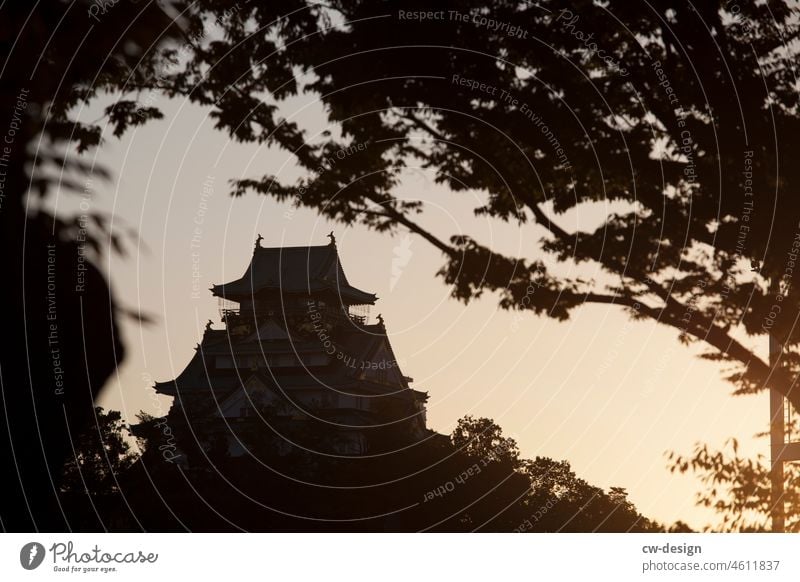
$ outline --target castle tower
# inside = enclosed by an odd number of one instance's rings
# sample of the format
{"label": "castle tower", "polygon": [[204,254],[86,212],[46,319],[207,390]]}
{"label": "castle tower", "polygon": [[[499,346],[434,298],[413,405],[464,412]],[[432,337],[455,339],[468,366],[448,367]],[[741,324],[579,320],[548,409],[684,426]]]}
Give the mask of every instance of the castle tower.
{"label": "castle tower", "polygon": [[155,383],[156,392],[175,397],[168,416],[135,426],[134,433],[143,437],[155,422],[170,428],[175,457],[187,462],[187,441],[203,451],[217,450],[234,457],[250,454],[253,439],[280,452],[289,452],[298,431],[318,435],[317,446],[332,454],[361,455],[380,449],[388,434],[394,441],[414,442],[430,434],[425,422],[426,393],[411,388],[412,379],[402,373],[389,341],[382,316],[370,325],[369,309],[378,298],[351,285],[344,273],[333,234],[329,244],[318,246],[262,248],[258,237],[250,263],[241,278],[210,288],[220,302],[221,329],[213,329],[210,320],[199,345],[184,371],[172,381]]}

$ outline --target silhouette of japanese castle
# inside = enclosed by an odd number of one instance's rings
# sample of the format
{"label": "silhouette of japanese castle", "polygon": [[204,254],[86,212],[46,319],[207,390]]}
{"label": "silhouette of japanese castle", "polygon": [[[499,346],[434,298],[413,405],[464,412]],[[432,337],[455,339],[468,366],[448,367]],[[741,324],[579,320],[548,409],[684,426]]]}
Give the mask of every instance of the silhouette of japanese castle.
{"label": "silhouette of japanese castle", "polygon": [[314,246],[262,248],[258,237],[249,266],[239,279],[210,288],[213,295],[219,298],[222,329],[214,329],[210,320],[191,360],[177,379],[155,383],[155,391],[175,398],[167,416],[132,427],[135,435],[154,424],[169,428],[170,457],[192,463],[185,450],[216,451],[231,457],[248,456],[253,442],[268,443],[277,454],[287,454],[296,443],[297,428],[318,435],[314,446],[327,453],[341,455],[361,455],[379,451],[389,431],[393,441],[415,442],[434,434],[426,428],[426,393],[411,388],[412,379],[403,374],[390,344],[382,316],[378,315],[375,323],[369,323],[369,309],[378,298],[351,285],[344,273],[333,234],[328,245]]}

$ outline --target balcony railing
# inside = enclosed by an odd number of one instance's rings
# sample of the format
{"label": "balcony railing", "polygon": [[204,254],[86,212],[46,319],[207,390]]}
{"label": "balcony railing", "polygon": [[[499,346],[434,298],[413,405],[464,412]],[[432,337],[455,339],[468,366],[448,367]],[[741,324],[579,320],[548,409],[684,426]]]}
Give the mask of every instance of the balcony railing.
{"label": "balcony railing", "polygon": [[240,315],[240,309],[225,308],[219,310],[220,316],[223,321],[228,317],[235,317]]}
{"label": "balcony railing", "polygon": [[[248,318],[252,320],[253,316],[260,320],[263,316],[272,316],[276,315],[275,309],[260,309],[252,310],[252,308],[245,309],[235,308],[221,308],[219,311],[221,321],[226,322],[241,318]],[[347,313],[349,320],[361,326],[366,325],[369,316],[351,313]],[[328,317],[342,317],[341,312],[325,310],[319,310]],[[301,309],[293,310],[289,309],[285,313],[290,313],[305,312]]]}

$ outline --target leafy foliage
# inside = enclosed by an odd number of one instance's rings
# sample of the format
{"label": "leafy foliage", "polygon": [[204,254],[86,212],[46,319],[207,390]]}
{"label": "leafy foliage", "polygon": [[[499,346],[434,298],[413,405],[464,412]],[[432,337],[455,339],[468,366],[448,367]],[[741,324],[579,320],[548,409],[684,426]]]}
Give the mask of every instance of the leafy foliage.
{"label": "leafy foliage", "polygon": [[[763,532],[771,530],[771,487],[769,462],[762,454],[753,459],[740,456],[737,439],[729,439],[722,450],[711,450],[707,444],[697,444],[691,456],[683,456],[669,451],[670,471],[682,473],[694,472],[704,486],[696,495],[698,505],[711,508],[720,516],[720,523],[705,527],[709,531]],[[786,532],[800,532],[800,466],[796,463],[786,463],[784,468],[786,521],[785,528]]]}
{"label": "leafy foliage", "polygon": [[[182,36],[181,28],[154,2],[118,1],[103,14],[101,24],[89,12],[99,6],[90,0],[31,2],[5,2],[0,9],[0,46],[4,48],[0,108],[4,115],[3,176],[0,197],[0,232],[6,272],[13,274],[0,289],[0,298],[7,311],[4,330],[12,339],[0,355],[4,396],[0,416],[0,472],[19,476],[5,488],[0,503],[0,518],[6,531],[63,531],[84,526],[67,522],[59,495],[69,495],[74,501],[76,482],[66,481],[71,492],[60,492],[58,477],[66,460],[74,457],[69,444],[95,413],[93,399],[124,356],[124,347],[116,332],[117,308],[104,276],[93,262],[103,250],[122,248],[128,233],[121,233],[89,205],[82,218],[55,216],[40,199],[55,193],[79,193],[89,198],[104,188],[111,173],[80,155],[101,144],[106,118],[94,121],[76,119],[83,105],[98,96],[129,90],[128,82],[156,78],[156,67],[161,61],[161,50]],[[121,105],[110,112],[118,133],[143,116],[130,116],[130,106]],[[97,466],[90,473],[110,484]],[[157,117],[156,111],[144,109],[144,118]],[[79,460],[91,464],[95,456]],[[99,483],[92,489],[103,490]]]}
{"label": "leafy foliage", "polygon": [[[517,532],[662,531],[662,526],[643,517],[630,502],[624,489],[615,487],[607,492],[578,478],[567,463],[539,457],[532,461],[521,459],[515,441],[504,436],[500,427],[488,418],[462,417],[447,443],[442,437],[404,445],[387,454],[347,457],[319,454],[331,440],[330,427],[298,420],[287,426],[278,425],[275,417],[268,420],[280,437],[267,430],[231,430],[229,437],[239,439],[248,452],[243,456],[214,455],[210,449],[192,456],[188,466],[180,468],[159,458],[157,440],[143,446],[157,454],[147,455],[124,478],[125,491],[139,524],[147,529],[209,531],[245,529],[251,531],[469,531]],[[207,503],[207,511],[190,502],[199,493]],[[398,434],[392,440],[383,435],[379,441],[401,443]],[[169,513],[160,509],[162,503],[169,507]],[[133,521],[127,527],[137,529]]]}
{"label": "leafy foliage", "polygon": [[[402,20],[400,11],[429,10],[424,2],[337,0],[323,4],[298,0],[276,3],[201,0],[172,3],[178,23],[155,3],[117,2],[98,27],[86,16],[89,0],[72,3],[48,0],[32,7],[11,2],[0,24],[1,37],[14,40],[15,56],[3,71],[6,84],[29,89],[13,154],[18,159],[6,180],[3,230],[8,257],[22,256],[15,245],[28,219],[22,206],[27,195],[47,196],[55,186],[80,191],[97,171],[63,154],[69,145],[81,153],[101,144],[102,122],[108,121],[116,135],[161,113],[141,93],[156,90],[207,106],[218,128],[239,141],[281,146],[309,176],[288,184],[270,173],[233,181],[234,196],[251,191],[316,209],[327,218],[366,225],[381,232],[404,228],[418,234],[441,251],[446,262],[439,273],[463,302],[489,291],[499,294],[501,306],[564,319],[584,302],[612,304],[675,329],[681,342],[706,342],[709,358],[729,365],[728,376],[740,392],[753,392],[771,384],[800,408],[800,392],[790,389],[798,371],[800,286],[792,285],[800,214],[794,191],[800,182],[800,165],[784,162],[797,158],[800,143],[795,68],[799,20],[791,2],[741,3],[734,14],[725,0],[701,3],[545,0],[541,3],[454,1],[447,8],[465,15],[480,14],[528,32],[522,39],[465,18],[439,23]],[[504,222],[535,222],[546,232],[528,257],[504,256],[467,234],[444,236],[424,228],[425,205],[395,194],[408,167],[421,165],[455,193],[482,195],[474,213]],[[283,118],[279,102],[301,93],[319,96],[330,130],[310,137],[297,122]],[[774,369],[734,333],[739,328],[751,336],[771,335],[785,348],[782,366]],[[78,122],[70,116],[77,107],[106,92],[121,95],[99,123]],[[43,214],[32,225],[33,242],[44,243],[47,221],[61,240],[71,242],[78,225]],[[601,208],[610,201],[599,227],[583,229],[565,227],[565,211]],[[2,367],[11,384],[27,383],[21,350],[7,352]],[[119,348],[93,371],[95,391],[122,355]],[[46,322],[28,323],[19,318],[9,324],[13,334],[29,328],[33,337],[46,337]],[[115,236],[98,217],[89,234],[92,249]],[[31,292],[10,290],[6,304],[14,314]],[[697,458],[700,471],[727,466],[713,455]],[[600,274],[591,280],[572,274],[584,263]],[[15,110],[17,96],[3,92],[2,110]],[[9,402],[11,419],[30,403]],[[738,499],[749,499],[744,483],[734,487]],[[621,490],[608,498],[620,508],[625,504]],[[45,440],[62,453],[56,432]],[[85,362],[85,354],[70,355],[64,361]],[[545,266],[563,262],[567,275]],[[354,152],[335,164],[340,152]]]}
{"label": "leafy foliage", "polygon": [[95,415],[94,424],[79,434],[72,443],[74,454],[65,464],[61,488],[63,492],[85,493],[91,496],[110,495],[119,492],[118,479],[121,473],[128,469],[137,459],[136,453],[132,451],[127,439],[127,430],[119,412],[113,410],[106,412],[100,407],[95,407]]}
{"label": "leafy foliage", "polygon": [[[237,140],[283,147],[309,175],[291,183],[272,173],[233,180],[234,195],[252,191],[315,209],[330,219],[364,224],[378,231],[410,229],[441,250],[446,262],[440,273],[464,302],[487,291],[498,292],[503,308],[529,310],[561,319],[586,302],[613,304],[676,329],[681,342],[706,342],[710,357],[730,364],[727,375],[741,393],[762,389],[771,373],[773,386],[799,405],[800,394],[789,390],[797,358],[774,370],[731,331],[738,328],[753,336],[771,334],[791,352],[800,342],[794,322],[799,312],[800,286],[791,285],[793,244],[800,225],[800,208],[793,193],[800,183],[800,168],[778,161],[797,157],[799,126],[794,72],[799,20],[790,2],[752,3],[732,9],[725,1],[679,4],[663,0],[642,5],[619,0],[605,2],[552,0],[539,3],[459,1],[449,3],[441,21],[411,19],[401,15],[431,7],[421,2],[336,0],[325,5],[295,0],[280,5],[249,3],[232,11],[229,3],[197,2],[185,16],[198,29],[213,21],[218,32],[195,44],[160,87],[210,107],[218,127]],[[426,204],[401,198],[395,191],[410,166],[422,166],[455,193],[480,194],[475,214],[510,223],[536,222],[546,233],[527,257],[502,256],[466,232],[446,237],[423,227]],[[328,121],[328,130],[316,136],[281,115],[280,101],[300,93],[318,96]],[[569,228],[561,216],[569,210],[605,213],[597,228]],[[574,274],[580,270],[546,268],[545,256],[572,267],[590,264],[598,275],[590,280]],[[507,29],[476,25],[473,14],[514,26],[526,34],[509,34]],[[336,154],[358,145],[366,146],[337,162]]]}

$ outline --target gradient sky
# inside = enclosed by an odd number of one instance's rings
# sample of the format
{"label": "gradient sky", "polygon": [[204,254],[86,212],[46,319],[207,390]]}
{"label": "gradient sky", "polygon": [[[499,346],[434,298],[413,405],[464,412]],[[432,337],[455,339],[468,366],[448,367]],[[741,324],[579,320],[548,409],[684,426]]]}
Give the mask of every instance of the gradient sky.
{"label": "gradient sky", "polygon": [[[299,175],[288,154],[273,149],[234,143],[214,129],[205,109],[151,95],[166,117],[129,133],[120,140],[108,135],[95,160],[115,173],[112,183],[93,182],[92,210],[112,214],[115,231],[135,229],[140,240],[130,240],[130,256],[102,259],[120,303],[154,316],[156,323],[144,327],[127,318],[122,327],[129,355],[117,375],[103,390],[100,405],[119,410],[130,421],[139,410],[163,415],[171,399],[154,397],[152,382],[173,379],[188,362],[209,318],[220,328],[217,300],[206,289],[241,276],[248,264],[257,232],[264,236],[263,246],[327,244],[327,233],[334,229],[346,274],[353,285],[379,295],[371,319],[381,312],[402,371],[415,379],[414,388],[429,391],[428,426],[449,433],[458,418],[467,414],[493,418],[519,445],[524,457],[542,455],[569,461],[579,476],[600,487],[623,486],[643,514],[668,523],[681,519],[699,528],[714,516],[694,506],[694,493],[701,485],[691,476],[672,476],[666,468],[665,450],[689,453],[697,440],[719,448],[728,437],[738,437],[745,452],[767,454],[767,440],[752,437],[767,427],[768,403],[767,395],[731,397],[732,387],[721,379],[720,366],[694,357],[701,350],[678,345],[675,330],[649,322],[633,322],[615,306],[583,306],[567,323],[501,311],[491,293],[466,306],[449,297],[449,288],[434,274],[443,263],[441,253],[420,238],[401,232],[393,237],[320,220],[313,211],[298,209],[290,220],[283,216],[287,207],[257,194],[234,200],[229,196],[228,179],[274,173],[288,180]],[[423,224],[444,237],[464,231],[501,252],[531,259],[542,232],[534,225],[519,227],[472,216],[478,194],[452,194],[423,170],[410,169],[400,190],[402,196],[425,200],[428,210]],[[323,119],[313,102],[295,99],[290,112],[312,129]],[[77,213],[81,195],[64,194],[54,202],[60,215]],[[588,224],[603,208],[579,215],[574,213],[561,218],[562,224]],[[83,119],[98,119],[101,103],[79,113]],[[199,249],[191,246],[194,228],[200,226]],[[200,298],[192,298],[193,284],[201,289]]]}

